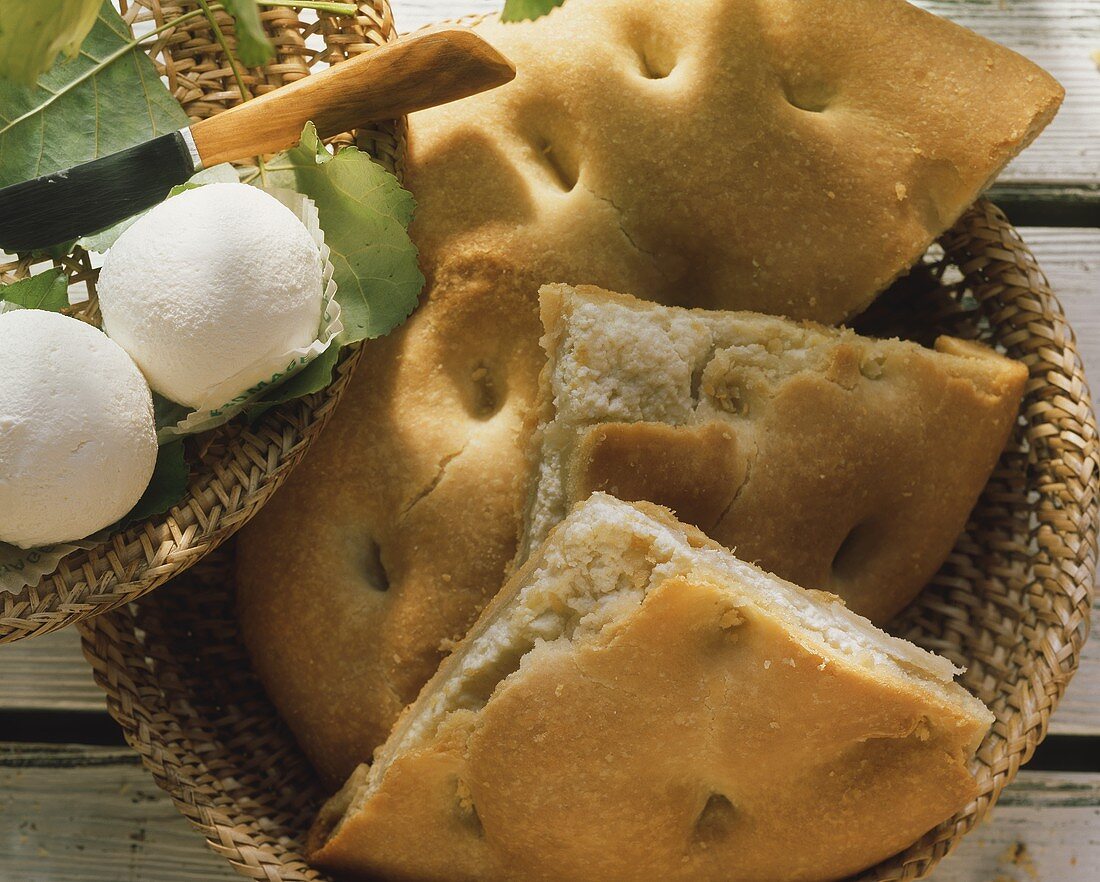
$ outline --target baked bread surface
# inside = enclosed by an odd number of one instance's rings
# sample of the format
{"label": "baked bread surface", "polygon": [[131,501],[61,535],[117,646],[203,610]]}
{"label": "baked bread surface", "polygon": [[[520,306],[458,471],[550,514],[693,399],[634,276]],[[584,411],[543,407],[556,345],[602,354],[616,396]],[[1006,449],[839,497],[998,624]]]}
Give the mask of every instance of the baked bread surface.
{"label": "baked bread surface", "polygon": [[588,286],[578,287],[545,285],[540,292],[548,360],[542,376],[541,423],[533,442],[532,484],[518,556],[521,561],[577,501],[600,489],[628,500],[649,500],[666,506],[742,557],[801,585],[837,593],[859,614],[883,623],[916,596],[946,558],[1003,449],[1017,416],[1027,369],[982,345],[942,336],[933,350],[900,340],[873,340],[846,330],[744,312],[718,312],[665,307]]}
{"label": "baked bread surface", "polygon": [[519,25],[487,21],[477,31],[514,61],[519,75],[506,87],[426,112],[413,121],[407,182],[419,201],[418,243],[428,255],[501,257],[540,284],[553,280],[595,284],[663,303],[715,309],[745,309],[834,324],[860,311],[967,208],[1010,158],[1039,133],[1059,107],[1063,90],[1049,75],[1023,57],[900,0],[570,0],[543,18]]}
{"label": "baked bread surface", "polygon": [[550,280],[591,283],[666,303],[715,308],[751,308],[832,322],[858,309],[924,248],[1053,114],[1062,92],[1050,77],[1022,57],[898,0],[572,0],[533,24],[483,24],[478,30],[518,65],[516,81],[493,92],[411,116],[406,184],[420,203],[412,230],[428,282],[419,311],[388,338],[371,342],[341,405],[309,456],[240,536],[238,601],[243,636],[265,688],[323,778],[334,787],[385,738],[393,721],[500,585],[515,544],[539,369],[537,288]]}
{"label": "baked bread surface", "polygon": [[805,591],[747,565],[655,506],[635,507],[598,493],[576,509],[502,591],[398,723],[369,772],[364,766],[321,813],[310,837],[311,863],[343,877],[429,880],[691,880],[817,882],[845,877],[902,849],[974,797],[974,783],[966,765],[993,718],[984,706],[954,682],[950,663],[877,630],[826,593]]}

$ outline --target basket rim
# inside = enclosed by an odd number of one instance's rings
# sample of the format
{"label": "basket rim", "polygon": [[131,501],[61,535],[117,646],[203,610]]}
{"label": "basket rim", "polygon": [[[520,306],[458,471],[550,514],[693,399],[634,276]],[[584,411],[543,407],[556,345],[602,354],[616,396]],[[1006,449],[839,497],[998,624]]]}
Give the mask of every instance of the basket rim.
{"label": "basket rim", "polygon": [[[186,496],[164,513],[115,530],[91,549],[79,548],[62,558],[51,573],[16,592],[0,589],[0,644],[45,634],[124,605],[182,573],[240,529],[276,491],[324,427],[347,386],[362,353],[361,342],[342,347],[331,382],[324,390],[274,407],[251,426],[244,426],[239,415],[226,426],[190,437],[188,448],[209,450],[214,442],[222,443],[225,449],[209,462],[204,453],[192,467]],[[359,0],[357,16],[334,19],[338,30],[324,34],[329,53],[347,57],[396,38],[397,34],[388,0]],[[404,119],[372,124],[362,131],[371,143],[385,142],[389,160],[400,180],[405,150]],[[285,37],[275,43],[283,54],[288,17],[299,20],[295,9],[264,9],[262,18],[269,33]],[[165,49],[178,31],[194,36],[190,28],[206,28],[204,20],[167,32],[146,50],[152,58]],[[260,72],[275,71],[285,80],[286,58],[279,54]],[[310,73],[298,55],[301,77]],[[290,49],[305,54],[304,41]],[[204,100],[202,113],[209,114],[212,103]],[[160,8],[155,2],[146,4],[149,9]],[[130,0],[131,9],[143,3]]]}
{"label": "basket rim", "polygon": [[[1009,348],[1030,370],[1022,423],[1041,441],[1061,419],[1076,427],[1058,432],[1058,461],[1035,454],[1036,481],[1054,481],[1066,489],[1064,509],[1037,512],[1050,522],[1039,530],[1042,543],[1031,551],[1042,572],[1020,602],[1034,605],[1045,618],[1042,637],[1029,646],[1027,671],[1017,668],[1011,699],[996,703],[998,719],[976,757],[980,794],[973,802],[900,853],[851,878],[860,882],[898,882],[923,878],[986,815],[1045,736],[1049,720],[1079,664],[1081,649],[1087,639],[1095,582],[1100,481],[1100,452],[1095,415],[1073,333],[1054,293],[1024,241],[997,207],[982,199],[940,240],[944,249],[968,278],[979,281],[998,320],[1013,328]],[[214,732],[214,721],[183,716],[166,689],[161,668],[179,664],[161,645],[151,645],[134,614],[145,605],[137,604],[79,624],[85,654],[93,668],[95,681],[106,691],[108,709],[157,781],[216,852],[225,856],[242,875],[285,882],[321,882],[330,878],[307,865],[295,841],[269,832],[273,826],[230,797],[229,787],[240,785],[227,758],[242,745],[197,743]],[[944,579],[937,576],[928,605],[943,604],[955,625],[959,615],[978,615],[980,605],[955,607],[960,577],[949,558]],[[903,636],[917,636],[935,650],[940,638],[917,619]],[[1015,314],[999,298],[1012,297]]]}

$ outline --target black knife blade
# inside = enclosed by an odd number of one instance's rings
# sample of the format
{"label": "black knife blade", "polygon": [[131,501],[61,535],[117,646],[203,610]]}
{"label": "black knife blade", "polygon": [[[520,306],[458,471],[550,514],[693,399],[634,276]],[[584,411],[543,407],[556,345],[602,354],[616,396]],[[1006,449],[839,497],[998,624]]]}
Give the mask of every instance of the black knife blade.
{"label": "black knife blade", "polygon": [[201,166],[187,140],[188,129],[183,129],[68,169],[0,189],[0,249],[8,253],[23,253],[61,243],[98,231],[154,205],[165,198],[172,187],[188,180]]}
{"label": "black knife blade", "polygon": [[22,253],[55,245],[104,229],[163,200],[171,188],[205,167],[287,149],[298,142],[305,123],[312,121],[323,139],[375,120],[398,119],[409,113],[499,87],[515,78],[515,67],[483,38],[466,29],[448,29],[409,36],[349,59],[199,121],[192,126],[93,161],[0,190],[0,250]]}

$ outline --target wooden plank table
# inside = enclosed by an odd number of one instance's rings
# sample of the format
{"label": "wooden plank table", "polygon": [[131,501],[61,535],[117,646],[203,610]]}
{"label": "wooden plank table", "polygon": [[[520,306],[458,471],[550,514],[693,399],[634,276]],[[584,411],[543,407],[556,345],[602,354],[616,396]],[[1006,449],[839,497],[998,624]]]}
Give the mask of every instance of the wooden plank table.
{"label": "wooden plank table", "polygon": [[[226,863],[209,852],[122,742],[84,663],[75,631],[67,631],[0,647],[0,882],[174,882],[239,879]],[[1001,176],[995,196],[1009,211],[1048,274],[1075,327],[1089,375],[1100,376],[1100,64],[1092,55],[1100,51],[1100,0],[921,0],[921,4],[1014,48],[1044,65],[1067,86],[1067,101],[1055,123]],[[935,882],[1100,882],[1100,639],[1087,645],[1081,667],[1052,723],[1051,734],[1031,768],[1024,771],[1003,797],[991,820],[974,832],[932,875]],[[493,11],[499,0],[393,0],[402,29],[467,12]]]}

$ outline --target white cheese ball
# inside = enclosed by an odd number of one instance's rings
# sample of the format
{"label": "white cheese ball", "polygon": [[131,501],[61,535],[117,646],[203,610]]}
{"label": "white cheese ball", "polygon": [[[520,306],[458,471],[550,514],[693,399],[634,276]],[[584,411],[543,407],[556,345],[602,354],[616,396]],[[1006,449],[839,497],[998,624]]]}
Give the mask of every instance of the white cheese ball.
{"label": "white cheese ball", "polygon": [[0,316],[0,540],[26,548],[81,539],[121,519],[142,496],[152,475],[158,452],[151,391],[131,357],[97,328],[61,314],[37,310],[15,310]]}
{"label": "white cheese ball", "polygon": [[154,390],[171,400],[195,408],[207,401],[208,391],[233,378],[235,395],[267,376],[271,359],[315,341],[321,317],[322,261],[317,244],[295,214],[268,193],[244,184],[214,183],[183,192],[159,204],[124,232],[108,252],[97,284],[105,331],[135,359]]}

